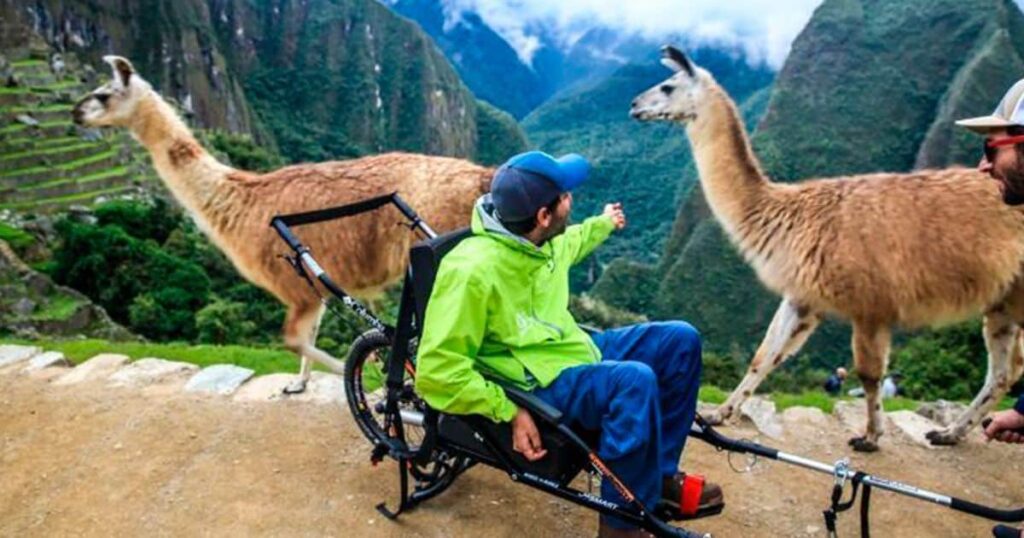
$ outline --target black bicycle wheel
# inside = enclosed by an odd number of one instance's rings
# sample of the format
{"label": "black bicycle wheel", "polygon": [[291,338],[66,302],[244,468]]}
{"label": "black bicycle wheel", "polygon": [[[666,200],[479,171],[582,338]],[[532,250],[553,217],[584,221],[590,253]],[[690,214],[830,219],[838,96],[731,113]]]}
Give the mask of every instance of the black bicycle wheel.
{"label": "black bicycle wheel", "polygon": [[[386,379],[388,370],[392,365],[392,343],[381,331],[371,330],[364,333],[353,343],[346,361],[344,381],[348,404],[352,414],[364,435],[374,444],[392,437],[398,433],[393,425],[385,424]],[[452,456],[441,450],[435,450],[425,462],[410,462],[409,470],[416,483],[416,497],[421,501],[439,494],[450,486],[457,476],[473,465],[472,461],[463,456]],[[403,384],[399,402],[400,411],[403,415],[402,434],[407,446],[415,452],[422,444],[426,433],[421,423],[416,423],[416,418],[423,419],[427,406],[414,392],[414,379],[408,365],[401,365],[404,371]]]}
{"label": "black bicycle wheel", "polygon": [[[386,376],[391,364],[392,344],[389,338],[378,330],[371,330],[362,334],[352,345],[346,360],[344,380],[347,400],[351,412],[361,430],[372,444],[397,435],[392,425],[385,424]],[[426,406],[414,391],[414,380],[406,365],[399,365],[405,370],[399,404],[400,411],[404,417],[402,431],[403,436],[410,449],[415,450],[422,443],[425,433],[421,424],[416,424],[414,418],[423,416]]]}

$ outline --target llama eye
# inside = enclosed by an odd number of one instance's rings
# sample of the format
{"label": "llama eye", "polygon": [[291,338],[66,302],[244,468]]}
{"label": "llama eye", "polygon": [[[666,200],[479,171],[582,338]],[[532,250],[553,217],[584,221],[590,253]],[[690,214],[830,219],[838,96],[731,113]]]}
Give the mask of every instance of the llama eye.
{"label": "llama eye", "polygon": [[94,96],[101,104],[106,105],[106,104],[110,97],[110,94],[95,94]]}
{"label": "llama eye", "polygon": [[674,90],[674,87],[670,85],[661,85],[660,90],[666,95],[671,95]]}

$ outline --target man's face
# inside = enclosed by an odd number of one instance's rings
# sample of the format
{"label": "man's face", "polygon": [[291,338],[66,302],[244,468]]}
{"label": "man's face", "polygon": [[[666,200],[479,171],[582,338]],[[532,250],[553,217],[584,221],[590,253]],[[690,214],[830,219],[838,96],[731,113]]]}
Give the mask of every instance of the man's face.
{"label": "man's face", "polygon": [[569,221],[572,205],[572,197],[571,193],[564,193],[561,196],[554,212],[548,212],[546,208],[542,209],[538,219],[538,225],[541,229],[541,244],[565,232]]}
{"label": "man's face", "polygon": [[[999,182],[1002,195],[1005,202],[1010,205],[1019,205],[1024,204],[1024,163],[1019,157],[1016,145],[1008,145],[988,149],[988,155],[984,157],[979,165],[979,170],[988,174]],[[992,141],[997,141],[1011,135],[1004,129],[991,131],[986,138],[986,144]]]}

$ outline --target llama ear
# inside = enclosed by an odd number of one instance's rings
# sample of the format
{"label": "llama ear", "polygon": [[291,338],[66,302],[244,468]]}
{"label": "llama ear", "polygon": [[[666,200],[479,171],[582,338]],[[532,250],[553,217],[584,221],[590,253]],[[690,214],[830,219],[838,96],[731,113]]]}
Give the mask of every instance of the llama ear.
{"label": "llama ear", "polygon": [[126,89],[129,86],[130,78],[135,72],[134,68],[128,60],[119,56],[108,55],[103,57],[104,62],[108,63],[111,67],[114,75]]}
{"label": "llama ear", "polygon": [[685,54],[675,47],[670,45],[667,45],[662,48],[662,64],[676,72],[685,71],[691,77],[695,76],[695,72],[692,63]]}

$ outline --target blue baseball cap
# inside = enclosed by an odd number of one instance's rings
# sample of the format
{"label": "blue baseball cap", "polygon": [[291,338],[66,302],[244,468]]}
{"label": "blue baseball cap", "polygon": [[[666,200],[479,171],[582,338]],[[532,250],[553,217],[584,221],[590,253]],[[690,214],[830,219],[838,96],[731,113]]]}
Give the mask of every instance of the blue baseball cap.
{"label": "blue baseball cap", "polygon": [[584,157],[578,154],[568,154],[557,159],[546,153],[538,151],[530,151],[512,157],[497,170],[491,184],[491,197],[499,219],[505,222],[521,222],[533,217],[540,208],[546,206],[563,193],[571,191],[589,178],[590,164]]}

